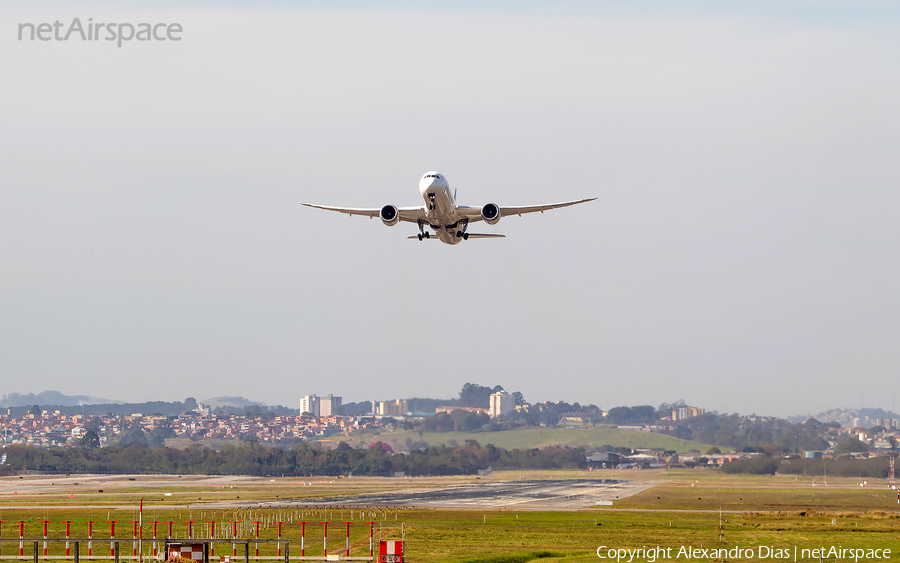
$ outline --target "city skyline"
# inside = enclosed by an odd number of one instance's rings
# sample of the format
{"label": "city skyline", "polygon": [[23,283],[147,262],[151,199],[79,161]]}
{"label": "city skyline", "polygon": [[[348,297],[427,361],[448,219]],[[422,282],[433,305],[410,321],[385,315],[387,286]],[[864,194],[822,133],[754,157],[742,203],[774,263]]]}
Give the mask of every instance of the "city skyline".
{"label": "city skyline", "polygon": [[[209,406],[213,402],[212,412],[223,399],[225,404],[239,407],[256,405],[263,407],[297,410],[299,414],[303,414],[304,399],[314,398],[318,405],[318,399],[333,397],[341,404],[372,404],[373,413],[380,414],[381,405],[392,404],[390,414],[402,414],[396,409],[401,403],[406,404],[411,413],[415,403],[410,404],[411,401],[421,400],[454,402],[459,400],[459,396],[447,397],[393,397],[364,398],[352,401],[343,401],[343,395],[331,394],[322,396],[311,394],[298,397],[297,401],[286,401],[287,404],[279,403],[269,403],[240,396],[221,396],[198,399],[194,398],[198,404]],[[632,407],[646,405],[655,408],[665,405],[681,405],[676,410],[680,409],[693,416],[707,412],[719,414],[735,414],[741,416],[758,416],[797,420],[825,415],[827,420],[830,413],[842,412],[849,413],[869,409],[899,416],[895,408],[871,407],[835,407],[812,412],[796,412],[781,416],[758,410],[747,412],[737,412],[719,411],[714,405],[701,407],[691,406],[681,398],[653,405],[647,402],[628,405],[602,405],[595,402],[575,399],[571,401],[561,401],[569,404],[594,405],[603,410],[618,407]],[[171,397],[132,401],[110,400],[106,402],[78,403],[50,403],[32,400],[38,395],[33,393],[21,394],[15,392],[1,394],[4,401],[10,396],[20,395],[21,399],[15,407],[5,406],[0,408],[26,408],[36,404],[43,407],[61,406],[70,408],[79,406],[138,404],[151,403],[155,401],[172,402],[180,402],[179,398]],[[530,400],[526,397],[527,404],[557,403],[561,400],[539,398]],[[56,391],[45,391],[45,393],[71,398]]]}

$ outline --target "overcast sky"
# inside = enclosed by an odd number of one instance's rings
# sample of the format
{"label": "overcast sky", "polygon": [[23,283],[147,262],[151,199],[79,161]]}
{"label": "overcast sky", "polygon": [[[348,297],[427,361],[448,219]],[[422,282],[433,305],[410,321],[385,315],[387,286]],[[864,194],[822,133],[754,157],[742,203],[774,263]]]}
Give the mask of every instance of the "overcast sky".
{"label": "overcast sky", "polygon": [[[900,367],[900,191],[897,184],[900,149],[900,15],[892,2],[746,2],[630,3],[446,2],[260,2],[167,2],[147,11],[135,3],[3,3],[0,8],[0,392],[52,390],[132,401],[235,395],[296,407],[302,395],[335,393],[346,402],[403,397],[454,397],[466,381],[522,391],[528,401],[561,400],[612,406],[684,401],[711,410],[784,416],[861,405],[891,409]],[[429,169],[444,173],[463,204],[521,205],[597,196],[591,204],[473,226],[472,231],[504,233],[506,240],[469,240],[457,246],[406,240],[417,228],[304,208],[299,202],[352,206],[419,205],[417,181]],[[69,22],[77,16],[84,22],[181,23],[181,42],[18,41],[18,23]]]}

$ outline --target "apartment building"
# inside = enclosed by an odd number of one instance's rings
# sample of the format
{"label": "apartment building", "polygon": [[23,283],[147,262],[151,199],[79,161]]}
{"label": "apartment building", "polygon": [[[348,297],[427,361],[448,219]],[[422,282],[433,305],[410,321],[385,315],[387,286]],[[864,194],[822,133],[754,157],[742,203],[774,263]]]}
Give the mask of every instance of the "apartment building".
{"label": "apartment building", "polygon": [[680,406],[672,409],[672,420],[675,421],[688,419],[705,414],[705,409],[688,406]]}
{"label": "apartment building", "polygon": [[300,403],[300,415],[307,414],[317,417],[320,416],[320,402],[318,397],[314,394],[302,397]]}
{"label": "apartment building", "polygon": [[338,396],[334,396],[330,393],[328,396],[319,398],[319,409],[318,416],[326,417],[329,416],[336,416],[341,414],[341,410],[342,398]]}
{"label": "apartment building", "polygon": [[392,401],[372,401],[373,409],[373,414],[385,416],[404,416],[409,413],[408,402],[409,401],[397,399]]}
{"label": "apartment building", "polygon": [[489,416],[492,418],[496,418],[511,413],[515,407],[515,402],[512,396],[504,390],[491,394],[490,399]]}

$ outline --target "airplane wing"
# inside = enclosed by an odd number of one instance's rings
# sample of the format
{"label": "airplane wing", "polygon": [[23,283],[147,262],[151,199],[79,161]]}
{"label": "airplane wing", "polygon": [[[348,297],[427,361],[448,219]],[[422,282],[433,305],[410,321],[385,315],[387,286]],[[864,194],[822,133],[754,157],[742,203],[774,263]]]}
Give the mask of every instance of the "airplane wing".
{"label": "airplane wing", "polygon": [[[301,204],[308,207],[340,212],[350,215],[359,215],[374,218],[378,218],[381,208],[358,208],[338,207],[303,203]],[[398,209],[401,221],[416,223],[421,219],[425,220],[425,212],[424,207],[400,207]]]}
{"label": "airplane wing", "polygon": [[[590,198],[572,201],[541,205],[525,206],[500,206],[500,218],[515,215],[521,216],[522,214],[538,212],[570,206],[595,200],[596,198]],[[458,206],[459,212],[466,216],[470,222],[482,221],[481,212],[481,207]]]}

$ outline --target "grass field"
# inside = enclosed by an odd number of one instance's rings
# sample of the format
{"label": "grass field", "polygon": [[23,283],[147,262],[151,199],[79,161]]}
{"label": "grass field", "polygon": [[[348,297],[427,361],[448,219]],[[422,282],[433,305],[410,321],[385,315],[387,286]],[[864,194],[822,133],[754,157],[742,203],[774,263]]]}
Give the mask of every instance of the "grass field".
{"label": "grass field", "polygon": [[[493,480],[595,478],[644,479],[663,482],[659,486],[608,507],[572,512],[552,512],[504,510],[429,510],[317,509],[313,507],[217,509],[202,506],[207,502],[239,497],[270,501],[288,498],[308,498],[313,505],[317,496],[402,488],[414,485],[428,487],[469,482],[475,478],[313,480],[304,482],[293,478],[271,480],[221,477],[236,480],[236,488],[200,486],[188,479],[174,485],[136,487],[123,478],[106,486],[104,493],[80,491],[73,500],[68,494],[73,487],[22,496],[3,493],[0,499],[3,538],[18,535],[17,520],[27,520],[26,536],[40,536],[40,520],[50,520],[50,537],[63,537],[63,520],[73,520],[72,536],[86,536],[86,520],[95,520],[95,551],[108,552],[108,543],[100,547],[100,538],[109,534],[108,520],[119,520],[118,538],[131,538],[131,521],[137,519],[137,500],[140,495],[154,506],[144,511],[145,537],[151,534],[151,521],[174,521],[174,534],[184,538],[190,519],[207,531],[207,521],[239,521],[243,536],[252,535],[253,521],[261,521],[261,538],[276,538],[276,521],[285,521],[283,536],[293,540],[291,555],[299,555],[299,520],[307,521],[307,554],[322,556],[322,521],[328,520],[330,553],[344,545],[344,521],[375,522],[376,533],[385,539],[406,538],[408,562],[473,562],[514,563],[528,561],[597,561],[596,548],[638,548],[645,545],[672,548],[674,556],[682,546],[711,548],[739,546],[756,550],[761,546],[791,549],[838,545],[848,548],[888,548],[900,552],[900,518],[895,492],[883,481],[870,480],[868,487],[859,487],[854,479],[829,479],[827,487],[790,476],[738,476],[706,470],[499,472],[491,476]],[[351,555],[360,556],[368,553],[368,525],[352,526]],[[713,561],[721,558],[672,556],[661,560]],[[170,508],[158,501],[196,503],[192,508]],[[262,555],[274,555],[275,545],[261,544]],[[741,561],[771,561],[773,557],[737,557]],[[4,544],[4,556],[18,546]],[[4,492],[12,480],[0,479]],[[131,542],[122,546],[123,553],[130,553]],[[93,508],[74,508],[89,501]],[[813,557],[798,557],[798,561],[816,561]],[[635,562],[648,563],[648,557],[638,557]],[[38,482],[34,477],[14,483]],[[71,502],[72,508],[51,506]],[[220,546],[224,550],[230,555],[230,545]],[[720,506],[724,511],[720,527]]]}
{"label": "grass field", "polygon": [[506,449],[539,448],[553,445],[574,447],[578,446],[597,447],[604,445],[633,448],[659,448],[684,452],[695,449],[705,453],[711,445],[688,441],[666,435],[627,429],[621,429],[601,425],[595,427],[577,428],[525,427],[510,431],[488,432],[467,432],[423,433],[420,438],[419,432],[402,430],[388,431],[363,431],[354,433],[349,436],[333,436],[322,443],[346,441],[355,446],[369,444],[380,441],[390,444],[396,450],[404,450],[407,438],[415,442],[423,441],[431,445],[447,445],[453,442],[462,445],[469,439],[478,441],[481,445],[492,444]]}
{"label": "grass field", "polygon": [[[723,520],[724,542],[719,542],[719,515],[715,513],[639,513],[614,510],[598,510],[569,513],[552,512],[406,511],[367,512],[361,515],[359,511],[299,511],[267,510],[213,511],[196,509],[172,511],[152,510],[144,513],[146,537],[150,540],[152,521],[175,521],[174,532],[177,537],[186,538],[188,520],[193,520],[199,535],[206,536],[206,520],[241,521],[241,535],[253,536],[253,521],[262,521],[260,538],[276,538],[275,520],[284,520],[283,536],[293,540],[292,554],[298,556],[300,520],[310,521],[306,529],[309,554],[322,555],[322,520],[335,523],[328,529],[332,553],[343,547],[345,531],[340,522],[352,519],[357,522],[375,520],[376,536],[386,539],[405,537],[408,562],[438,561],[455,562],[484,560],[505,561],[497,558],[519,554],[529,560],[536,553],[545,552],[558,558],[596,560],[597,547],[629,548],[660,546],[677,550],[682,546],[807,547],[832,544],[853,547],[897,549],[900,545],[900,517],[880,512],[800,515],[796,513],[777,513],[725,514]],[[86,520],[95,520],[95,550],[103,553],[109,548],[100,541],[109,531],[108,520],[119,520],[118,538],[131,538],[132,527],[128,522],[137,519],[136,511],[94,510],[3,511],[2,518],[8,522],[28,520],[26,535],[33,538],[40,535],[40,520],[50,520],[51,537],[63,537],[63,520],[73,520],[72,537],[86,537]],[[364,555],[368,550],[368,525],[351,527],[351,555]],[[274,555],[275,545],[261,544],[261,555]],[[129,541],[121,547],[123,553],[130,551]],[[16,528],[7,524],[6,537]],[[164,533],[166,525],[161,524],[158,531]],[[62,547],[55,546],[57,557]]]}

